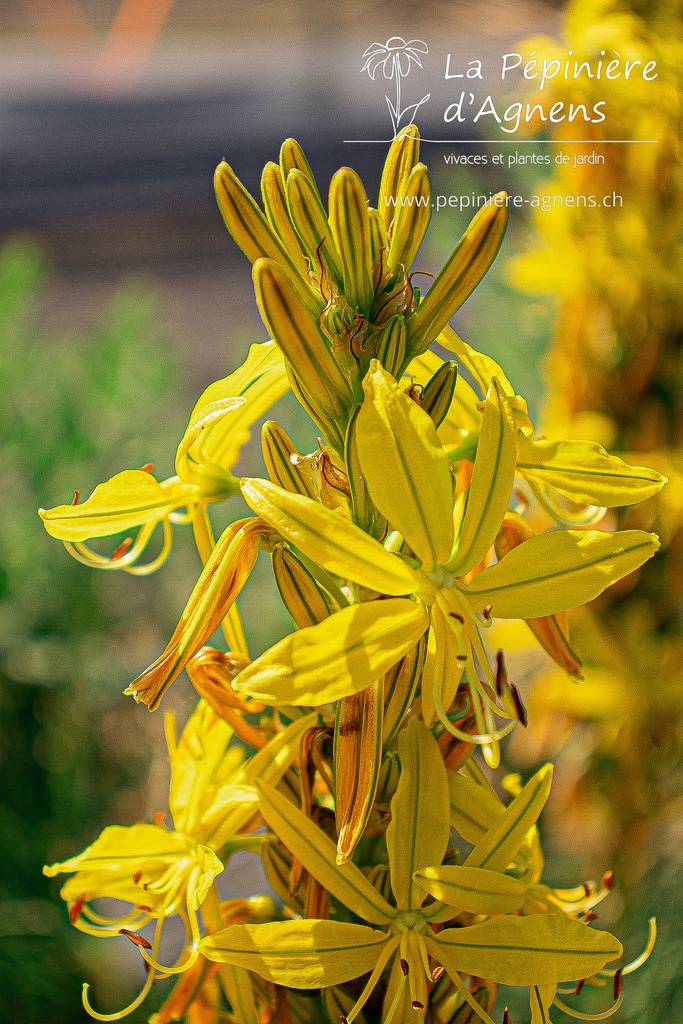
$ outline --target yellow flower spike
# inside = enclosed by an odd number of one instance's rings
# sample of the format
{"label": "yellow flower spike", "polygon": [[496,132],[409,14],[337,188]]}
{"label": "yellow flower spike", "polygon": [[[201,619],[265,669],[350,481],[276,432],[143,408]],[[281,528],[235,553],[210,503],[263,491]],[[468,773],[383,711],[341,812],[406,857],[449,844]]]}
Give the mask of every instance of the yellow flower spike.
{"label": "yellow flower spike", "polygon": [[409,350],[413,357],[426,350],[437,337],[484,276],[494,259],[502,242],[507,222],[507,208],[504,203],[497,205],[506,193],[497,193],[488,205],[484,206],[473,219],[450,256],[438,274],[408,324],[409,340]]}
{"label": "yellow flower spike", "polygon": [[290,254],[284,243],[277,235],[252,197],[239,180],[228,163],[223,160],[217,167],[214,178],[215,190],[219,208],[229,232],[252,264],[261,258],[267,258],[281,266],[290,268],[297,278],[302,289],[306,291],[308,302],[322,310],[324,304],[316,295],[308,281],[305,266],[300,266]]}
{"label": "yellow flower spike", "polygon": [[[283,356],[274,342],[270,342],[251,345],[246,360],[236,371],[206,388],[193,409],[184,437],[177,450],[175,465],[177,476],[187,483],[194,483],[200,487],[203,501],[221,500],[233,491],[234,478],[229,472],[237,463],[241,449],[249,439],[252,425],[289,389]],[[217,492],[213,494],[212,479],[218,482]]]}
{"label": "yellow flower spike", "polygon": [[464,575],[478,565],[492,547],[507,509],[514,482],[516,455],[516,427],[508,401],[495,377],[489,388],[485,402],[477,452],[456,554],[448,565],[449,570],[458,575]]}
{"label": "yellow flower spike", "polygon": [[316,421],[322,429],[337,421],[345,422],[353,401],[352,393],[315,318],[311,316],[291,275],[272,261],[258,260],[254,267],[254,280],[258,304],[266,325],[305,388],[313,407],[317,412]]}
{"label": "yellow flower spike", "polygon": [[345,299],[351,307],[368,316],[374,298],[373,275],[373,264],[370,240],[370,228],[367,209],[368,203],[364,187],[358,175],[349,168],[341,168],[332,178],[329,193],[329,222],[333,237],[342,262]]}
{"label": "yellow flower spike", "polygon": [[479,612],[490,606],[493,616],[501,618],[536,618],[556,613],[592,600],[607,587],[635,570],[655,554],[659,547],[659,539],[654,535],[639,531],[625,531],[609,534],[596,531],[559,531],[534,537],[510,551],[501,561],[483,570],[462,591],[472,608]]}
{"label": "yellow flower spike", "polygon": [[351,858],[366,828],[377,790],[382,757],[383,713],[383,682],[379,679],[359,693],[350,695],[338,701],[335,721],[334,746],[335,812],[338,836],[337,849],[337,863],[344,863]]}
{"label": "yellow flower spike", "polygon": [[[39,514],[46,530],[51,536],[75,547],[74,554],[87,563],[101,568],[116,569],[127,568],[138,559],[159,523],[168,524],[170,516],[180,508],[194,506],[201,496],[196,487],[175,477],[159,482],[148,472],[141,470],[125,470],[96,487],[88,499],[80,504],[62,505],[49,510],[40,509]],[[110,536],[134,529],[140,529],[138,541],[120,558],[108,558],[89,551],[82,543],[88,540]]]}
{"label": "yellow flower spike", "polygon": [[309,268],[299,239],[290,219],[283,176],[279,165],[269,161],[264,168],[261,179],[261,196],[266,217],[271,227],[283,243],[286,249],[295,260],[299,271],[302,275],[307,274]]}
{"label": "yellow flower spike", "polygon": [[259,520],[244,519],[230,525],[220,537],[196,584],[181,616],[179,623],[162,655],[123,692],[146,704],[151,712],[156,709],[165,691],[220,625],[228,610],[246,581],[256,561],[259,539],[267,530]]}
{"label": "yellow flower spike", "polygon": [[415,125],[409,125],[398,133],[389,150],[384,164],[379,191],[378,210],[387,231],[397,211],[392,200],[401,195],[412,170],[419,160],[420,142],[419,131]]}
{"label": "yellow flower spike", "polygon": [[404,656],[426,630],[428,621],[427,614],[421,606],[404,597],[355,605],[343,609],[317,625],[300,630],[280,641],[244,669],[235,680],[236,688],[273,706],[320,706],[360,691],[378,679]]}
{"label": "yellow flower spike", "polygon": [[426,233],[431,219],[431,185],[427,166],[420,163],[414,167],[407,181],[397,208],[391,231],[391,241],[387,261],[390,269],[402,264],[407,270],[411,267]]}
{"label": "yellow flower spike", "polygon": [[666,478],[646,467],[630,466],[617,457],[608,454],[600,444],[588,441],[542,439],[533,440],[520,434],[518,442],[518,469],[537,493],[540,485],[554,491],[576,503],[609,508],[637,503],[659,492],[666,482]]}
{"label": "yellow flower spike", "polygon": [[447,849],[450,831],[450,822],[447,773],[436,741],[429,730],[416,718],[411,717],[399,738],[398,749],[401,771],[398,787],[391,805],[392,820],[386,835],[392,889],[399,910],[418,910],[422,905],[427,894],[414,882],[413,876],[416,871],[431,864],[440,864]]}
{"label": "yellow flower spike", "polygon": [[335,295],[344,290],[342,258],[335,242],[328,219],[317,189],[309,177],[297,169],[288,172],[286,183],[286,193],[289,215],[305,252],[318,278],[318,283],[323,296],[329,298],[326,294],[331,281]]}
{"label": "yellow flower spike", "polygon": [[282,427],[273,421],[268,421],[263,424],[261,435],[262,451],[266,469],[271,480],[288,491],[303,494],[315,500],[320,498],[320,474],[315,465],[314,456],[304,458],[298,454],[296,447]]}
{"label": "yellow flower spike", "polygon": [[277,544],[272,553],[272,566],[277,588],[284,605],[299,629],[315,625],[323,621],[342,607],[333,596],[326,591],[296,555],[285,544]]}
{"label": "yellow flower spike", "polygon": [[421,585],[420,575],[353,524],[344,519],[340,515],[301,495],[293,495],[269,482],[256,479],[243,479],[242,494],[249,507],[283,537],[310,559],[335,575],[358,583],[370,590],[394,596],[399,596],[415,592]]}
{"label": "yellow flower spike", "polygon": [[435,427],[429,416],[399,388],[399,384],[374,359],[363,383],[365,398],[358,417],[357,442],[360,463],[373,501],[379,510],[404,537],[422,563],[425,572],[448,560],[453,545],[452,498],[452,485],[448,459],[439,441]]}

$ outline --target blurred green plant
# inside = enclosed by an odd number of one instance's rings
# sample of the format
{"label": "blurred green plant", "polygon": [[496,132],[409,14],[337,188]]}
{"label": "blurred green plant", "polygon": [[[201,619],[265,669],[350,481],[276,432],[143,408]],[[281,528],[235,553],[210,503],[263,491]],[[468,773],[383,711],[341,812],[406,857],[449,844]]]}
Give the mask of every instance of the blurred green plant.
{"label": "blurred green plant", "polygon": [[163,575],[140,584],[121,574],[91,574],[46,536],[35,514],[35,507],[63,500],[77,484],[86,487],[103,465],[142,464],[150,450],[168,451],[183,422],[183,402],[178,400],[181,370],[159,316],[157,299],[147,286],[131,283],[119,287],[101,324],[83,336],[54,336],[41,326],[41,311],[48,276],[40,244],[17,238],[0,249],[0,369],[3,397],[0,409],[0,770],[3,782],[0,800],[0,981],[5,1019],[26,1024],[72,1024],[88,1017],[80,1010],[78,945],[62,940],[68,926],[48,899],[50,883],[41,875],[42,863],[72,846],[75,836],[87,841],[112,811],[132,820],[146,806],[144,789],[153,746],[139,730],[133,743],[125,738],[129,708],[120,691],[130,672],[120,609],[145,608],[138,642],[155,647],[174,615],[167,598],[154,600],[164,585]]}

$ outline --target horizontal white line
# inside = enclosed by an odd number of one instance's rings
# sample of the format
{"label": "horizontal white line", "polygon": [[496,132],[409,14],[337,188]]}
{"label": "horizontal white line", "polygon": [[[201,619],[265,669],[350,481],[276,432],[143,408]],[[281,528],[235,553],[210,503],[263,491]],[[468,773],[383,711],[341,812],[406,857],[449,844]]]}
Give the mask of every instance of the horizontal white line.
{"label": "horizontal white line", "polygon": [[[620,140],[596,140],[592,139],[582,140],[529,140],[507,139],[489,140],[437,139],[421,138],[419,142],[451,145],[478,144],[484,145],[513,144],[521,145],[526,144],[533,145],[560,144],[590,144],[594,145],[617,144],[657,144],[659,140],[634,139]],[[342,141],[346,144],[390,144],[394,139],[377,140],[350,139]]]}

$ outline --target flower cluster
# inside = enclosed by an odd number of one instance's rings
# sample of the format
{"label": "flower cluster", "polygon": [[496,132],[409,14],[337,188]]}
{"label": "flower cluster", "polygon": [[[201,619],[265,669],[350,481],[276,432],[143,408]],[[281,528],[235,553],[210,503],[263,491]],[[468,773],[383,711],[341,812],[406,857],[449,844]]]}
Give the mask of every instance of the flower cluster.
{"label": "flower cluster", "polygon": [[[591,928],[592,907],[610,891],[611,879],[565,891],[545,887],[536,822],[549,794],[551,766],[542,768],[504,805],[473,756],[478,748],[490,769],[499,764],[501,738],[527,717],[520,693],[508,676],[504,654],[488,650],[485,635],[494,620],[521,619],[566,672],[579,677],[582,666],[570,643],[565,613],[641,567],[658,549],[657,537],[639,530],[593,530],[600,510],[639,502],[659,491],[665,479],[652,470],[628,465],[593,442],[537,438],[525,404],[496,362],[462,342],[448,324],[493,261],[505,231],[506,205],[489,204],[477,214],[423,297],[409,269],[428,227],[431,206],[388,200],[431,195],[416,128],[410,126],[390,146],[375,209],[355,172],[343,167],[331,180],[327,210],[301,148],[290,139],[262,175],[263,212],[224,162],[215,174],[218,202],[229,230],[252,263],[257,302],[273,341],[252,347],[244,366],[201,396],[176,455],[176,476],[159,484],[146,469],[121,472],[82,502],[41,513],[48,531],[89,564],[147,572],[161,561],[138,562],[152,533],[161,525],[166,556],[173,522],[191,521],[205,566],[166,649],[125,691],[153,710],[184,668],[202,698],[179,743],[170,731],[172,831],[158,824],[107,829],[83,854],[46,870],[75,873],[62,890],[75,925],[96,935],[121,932],[138,945],[150,971],[137,1007],[156,978],[182,975],[156,1020],[261,1022],[310,1019],[349,1022],[492,1022],[496,984],[529,987],[532,1024],[543,1024],[559,994],[615,977],[615,1008],[621,1001],[621,971],[605,967],[622,954],[617,938]],[[271,554],[275,583],[296,628],[251,661],[235,603],[261,549]],[[268,421],[261,430],[267,479],[239,479],[231,474],[250,427],[289,386],[321,434],[314,453],[299,453],[281,425]],[[231,854],[240,848],[260,852],[273,894],[222,903],[216,882]],[[539,494],[549,510],[581,506],[575,530],[558,521],[539,535],[526,518],[521,488]],[[214,541],[208,506],[240,492],[253,514],[232,524]],[[181,954],[167,967],[159,959],[163,923],[179,915],[187,933]],[[88,541],[136,529],[107,559],[87,548]],[[134,907],[115,919],[105,919],[91,901],[107,895]],[[205,646],[222,623],[229,652]],[[431,347],[434,341],[456,358],[445,362]],[[154,922],[151,940],[139,930]],[[312,990],[306,1011],[301,990]]]}

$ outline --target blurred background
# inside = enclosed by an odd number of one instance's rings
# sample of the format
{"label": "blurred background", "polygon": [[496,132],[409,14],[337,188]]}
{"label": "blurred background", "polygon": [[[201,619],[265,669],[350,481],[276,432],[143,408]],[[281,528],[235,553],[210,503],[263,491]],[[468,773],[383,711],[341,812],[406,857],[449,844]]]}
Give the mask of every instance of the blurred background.
{"label": "blurred background", "polygon": [[[503,638],[532,713],[532,726],[507,749],[508,768],[526,774],[549,756],[558,761],[558,782],[546,826],[547,880],[568,885],[615,867],[618,886],[600,914],[634,956],[645,943],[648,915],[658,913],[661,939],[648,966],[627,980],[627,998],[616,1020],[652,1024],[683,1019],[681,913],[681,825],[683,508],[681,450],[683,427],[681,224],[681,0],[575,0],[571,3],[389,3],[185,0],[5,0],[0,7],[0,358],[3,376],[0,445],[0,851],[0,987],[8,1019],[17,1024],[80,1022],[80,981],[93,981],[97,1006],[123,1005],[135,986],[139,959],[131,944],[96,942],[70,928],[57,889],[40,875],[42,865],[80,851],[107,824],[146,820],[167,805],[167,769],[162,723],[120,692],[163,648],[200,568],[190,540],[178,528],[172,558],[157,575],[143,579],[83,568],[44,533],[35,510],[71,500],[119,470],[154,462],[159,479],[171,473],[174,450],[198,393],[240,363],[250,342],[266,339],[253,299],[249,265],[225,231],[212,194],[213,169],[225,157],[256,195],[260,171],[289,134],[301,141],[323,189],[337,166],[352,164],[373,196],[391,133],[382,84],[361,73],[365,48],[395,35],[429,42],[429,65],[411,72],[410,86],[433,94],[417,119],[424,136],[445,137],[441,113],[454,96],[442,68],[476,58],[492,65],[524,38],[546,35],[589,56],[602,46],[658,60],[662,74],[652,91],[614,91],[610,118],[592,140],[659,138],[658,146],[614,145],[603,169],[446,168],[443,152],[487,152],[470,146],[424,146],[436,193],[455,194],[506,187],[522,194],[617,190],[626,197],[622,212],[515,213],[502,254],[455,324],[467,341],[493,354],[530,403],[540,431],[593,438],[670,475],[669,496],[611,524],[659,529],[665,549],[652,568],[572,626],[587,668],[584,689],[561,679],[518,629]],[[270,644],[289,628],[269,583],[266,562],[246,589],[241,608],[254,650]],[[419,269],[436,270],[469,219],[450,208],[435,215]],[[284,400],[276,412],[305,451],[315,447],[315,430]],[[164,701],[184,722],[195,696],[182,680]],[[252,441],[240,469],[260,473],[258,445]],[[553,136],[526,152],[557,152],[563,131]],[[561,92],[554,98],[593,102],[598,95]],[[507,992],[515,1024],[529,1017]],[[248,864],[235,895],[249,890]],[[130,1020],[147,1020],[153,999]],[[358,146],[346,139],[388,140]]]}

